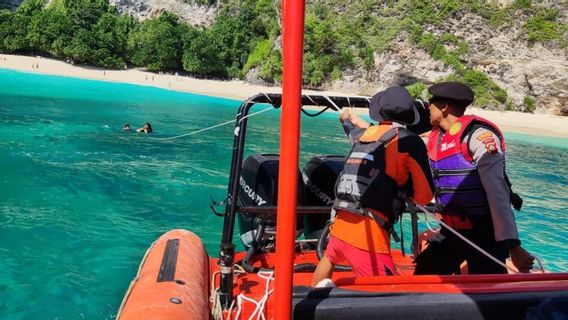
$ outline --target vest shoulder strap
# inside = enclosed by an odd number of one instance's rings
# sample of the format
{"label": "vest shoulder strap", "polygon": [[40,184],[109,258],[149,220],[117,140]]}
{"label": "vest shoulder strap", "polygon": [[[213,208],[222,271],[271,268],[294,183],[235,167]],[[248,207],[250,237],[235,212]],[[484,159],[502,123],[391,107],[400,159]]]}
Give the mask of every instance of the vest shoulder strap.
{"label": "vest shoulder strap", "polygon": [[401,239],[394,228],[392,223],[390,221],[382,219],[374,214],[369,210],[365,210],[367,216],[371,217],[378,225],[384,229],[390,234],[392,235],[394,240],[398,243],[401,242]]}
{"label": "vest shoulder strap", "polygon": [[398,133],[398,129],[396,128],[391,128],[380,137],[378,141],[382,144],[387,144],[391,141],[396,137]]}
{"label": "vest shoulder strap", "polygon": [[398,128],[390,128],[378,125],[380,126],[373,126],[367,129],[359,139],[359,142],[364,143],[378,142],[382,144],[389,142],[396,137],[398,132]]}

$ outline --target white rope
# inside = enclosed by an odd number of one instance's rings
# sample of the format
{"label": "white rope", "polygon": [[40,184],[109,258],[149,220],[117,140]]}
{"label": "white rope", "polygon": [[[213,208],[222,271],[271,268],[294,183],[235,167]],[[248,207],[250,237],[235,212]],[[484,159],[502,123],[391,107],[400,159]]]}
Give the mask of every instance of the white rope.
{"label": "white rope", "polygon": [[[192,132],[176,136],[163,138],[152,137],[148,137],[155,140],[170,140],[196,134],[222,126],[232,123],[236,121],[236,118],[235,120],[231,120],[209,127]],[[249,117],[265,112],[269,110],[274,109],[273,107],[270,107],[254,113],[252,113],[244,117],[239,121],[241,121]]]}
{"label": "white rope", "polygon": [[223,311],[221,305],[219,292],[219,288],[215,286],[215,281],[216,277],[220,272],[221,271],[218,271],[214,272],[211,278],[211,283],[210,287],[211,287],[210,301],[212,304],[212,315],[215,320],[223,320]]}
{"label": "white rope", "polygon": [[270,281],[274,279],[274,272],[270,271],[271,272],[266,272],[268,276],[263,276],[262,271],[256,274],[258,275],[258,276],[267,280],[265,287],[265,293],[259,302],[258,313],[259,311],[259,315],[258,317],[257,315],[257,320],[259,320],[259,316],[264,320],[265,320],[264,312],[265,305],[267,301],[269,296],[274,290],[274,289],[270,290]]}
{"label": "white rope", "polygon": [[480,247],[475,244],[445,223],[440,219],[438,219],[431,213],[421,205],[415,204],[415,206],[426,214],[428,214],[438,221],[442,226],[446,228],[453,233],[458,237],[464,241],[484,255],[498,264],[514,273],[520,273],[516,269],[508,266],[504,263],[497,259],[487,252]]}
{"label": "white rope", "polygon": [[258,276],[264,279],[266,279],[265,292],[259,301],[257,301],[251,298],[247,297],[242,293],[237,296],[237,313],[234,320],[238,320],[241,314],[244,301],[252,302],[256,307],[255,308],[247,320],[253,320],[256,315],[256,320],[266,320],[264,312],[265,305],[269,297],[274,291],[274,289],[270,289],[270,281],[274,279],[274,274],[271,270],[270,272],[266,271],[267,277],[262,271],[257,273]]}
{"label": "white rope", "polygon": [[[210,301],[212,304],[212,315],[215,320],[223,320],[223,311],[220,300],[219,287],[215,287],[215,283],[216,277],[221,271],[217,271],[212,274],[211,281],[210,287],[211,287]],[[237,276],[239,274],[246,274],[247,272],[239,265],[234,265],[233,275]],[[227,316],[227,320],[231,319],[233,309],[235,305],[235,301],[234,299],[228,309]]]}
{"label": "white rope", "polygon": [[429,223],[428,220],[428,216],[425,212],[424,214],[424,221],[429,231],[434,232],[432,233],[436,233],[440,231],[440,228],[436,229],[432,228]]}
{"label": "white rope", "polygon": [[238,320],[240,316],[242,309],[242,299],[240,294],[236,297],[237,305],[237,312],[235,318],[235,320]]}
{"label": "white rope", "polygon": [[231,320],[232,312],[235,305],[235,299],[233,299],[230,306],[228,310],[227,320]]}
{"label": "white rope", "polygon": [[542,273],[545,273],[545,270],[542,262],[540,258],[533,254],[531,254],[537,261],[539,265],[540,269]]}
{"label": "white rope", "polygon": [[242,266],[238,264],[235,264],[233,265],[234,269],[234,274],[245,274],[247,273]]}
{"label": "white rope", "polygon": [[[466,242],[471,245],[485,255],[488,256],[489,254],[471,242],[439,219],[436,218],[434,214],[430,212],[422,206],[415,204],[416,207],[420,209],[424,213],[425,223],[428,229],[432,232],[436,233],[440,231],[440,228],[436,229],[433,229],[428,222],[428,215],[432,216],[442,225]],[[546,273],[543,264],[541,260],[537,255],[531,254],[531,256],[537,261],[541,273]],[[519,273],[517,268],[513,269],[511,267],[505,266],[509,270],[515,273]],[[497,262],[502,266],[504,266],[502,262],[491,256],[488,257]]]}

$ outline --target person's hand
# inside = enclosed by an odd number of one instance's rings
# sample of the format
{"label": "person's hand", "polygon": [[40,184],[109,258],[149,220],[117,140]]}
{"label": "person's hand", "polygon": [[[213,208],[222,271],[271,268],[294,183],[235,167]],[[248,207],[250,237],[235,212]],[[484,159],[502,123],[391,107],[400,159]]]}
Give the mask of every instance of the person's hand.
{"label": "person's hand", "polygon": [[339,119],[342,123],[348,119],[350,118],[350,112],[348,108],[343,108],[342,110],[341,108]]}
{"label": "person's hand", "polygon": [[369,122],[365,121],[354,112],[351,112],[350,115],[350,121],[358,128],[366,129],[367,128],[370,126]]}
{"label": "person's hand", "polygon": [[533,268],[534,258],[524,249],[519,245],[509,250],[511,260],[513,264],[519,271],[523,273],[527,273]]}

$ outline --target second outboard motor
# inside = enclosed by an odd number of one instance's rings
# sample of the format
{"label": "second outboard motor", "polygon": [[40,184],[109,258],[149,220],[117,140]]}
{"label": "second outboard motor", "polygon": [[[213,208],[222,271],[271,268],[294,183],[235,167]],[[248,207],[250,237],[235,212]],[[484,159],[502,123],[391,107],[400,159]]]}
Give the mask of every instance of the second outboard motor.
{"label": "second outboard motor", "polygon": [[[239,182],[240,186],[237,202],[239,206],[256,207],[273,207],[277,205],[277,199],[279,159],[279,155],[271,154],[258,154],[247,157],[244,161]],[[268,211],[257,213],[239,212],[237,216],[241,238],[244,245],[248,248],[254,245],[255,249],[264,252],[269,252],[274,251],[276,231],[276,211]],[[301,222],[300,217],[298,217],[298,222]]]}
{"label": "second outboard motor", "polygon": [[[346,158],[342,156],[334,155],[329,155],[325,156],[316,156],[311,158],[306,164],[302,172],[303,188],[303,206],[331,206],[335,199],[335,184],[338,177],[343,168]],[[307,239],[317,239],[330,218],[330,213],[324,214],[305,214],[303,219],[304,229],[304,237]]]}

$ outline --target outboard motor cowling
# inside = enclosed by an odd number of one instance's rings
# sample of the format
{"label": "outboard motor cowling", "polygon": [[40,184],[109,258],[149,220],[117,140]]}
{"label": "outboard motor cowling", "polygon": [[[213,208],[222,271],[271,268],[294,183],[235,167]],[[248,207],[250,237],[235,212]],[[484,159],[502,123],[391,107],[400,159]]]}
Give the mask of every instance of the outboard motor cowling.
{"label": "outboard motor cowling", "polygon": [[[271,154],[256,154],[248,157],[244,160],[239,181],[240,186],[237,203],[239,207],[273,207],[277,205],[279,155]],[[264,252],[269,252],[274,250],[276,229],[276,212],[268,210],[264,212],[256,213],[243,212],[239,211],[237,216],[241,238],[244,245],[248,248],[254,244],[257,250]],[[301,225],[301,217],[298,217],[298,224]],[[298,190],[300,193],[301,187],[300,182]]]}
{"label": "outboard motor cowling", "polygon": [[[338,177],[343,168],[346,158],[338,155],[328,155],[324,156],[316,156],[311,158],[306,164],[302,172],[303,188],[303,200],[302,204],[305,206],[331,206],[335,199],[335,185]],[[317,239],[330,218],[330,213],[326,214],[308,214],[304,215],[303,223],[304,227],[304,237],[307,239]]]}

